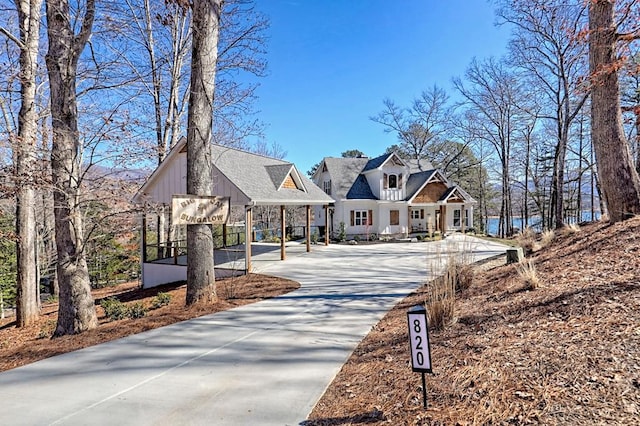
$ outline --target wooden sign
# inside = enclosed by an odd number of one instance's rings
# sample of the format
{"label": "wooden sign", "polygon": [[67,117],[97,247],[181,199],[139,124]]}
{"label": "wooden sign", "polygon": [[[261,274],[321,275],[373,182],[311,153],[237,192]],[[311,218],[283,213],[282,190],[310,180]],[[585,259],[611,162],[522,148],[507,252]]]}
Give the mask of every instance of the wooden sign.
{"label": "wooden sign", "polygon": [[184,195],[173,195],[172,200],[172,225],[179,225],[204,224],[223,224],[227,222],[230,210],[230,197],[206,196]]}

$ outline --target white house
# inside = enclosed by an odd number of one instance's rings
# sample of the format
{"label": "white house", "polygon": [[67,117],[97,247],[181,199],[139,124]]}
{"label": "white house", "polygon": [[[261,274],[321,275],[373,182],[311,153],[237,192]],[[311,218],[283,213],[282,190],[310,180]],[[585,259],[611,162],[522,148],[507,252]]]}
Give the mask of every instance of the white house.
{"label": "white house", "polygon": [[473,207],[476,202],[468,193],[451,181],[440,171],[434,168],[428,161],[404,160],[394,153],[374,158],[324,158],[311,179],[336,201],[328,211],[329,217],[326,221],[324,210],[315,209],[315,222],[319,227],[328,222],[330,235],[336,236],[340,231],[342,223],[348,237],[359,236],[365,237],[378,236],[408,236],[415,233],[463,231],[473,225]]}

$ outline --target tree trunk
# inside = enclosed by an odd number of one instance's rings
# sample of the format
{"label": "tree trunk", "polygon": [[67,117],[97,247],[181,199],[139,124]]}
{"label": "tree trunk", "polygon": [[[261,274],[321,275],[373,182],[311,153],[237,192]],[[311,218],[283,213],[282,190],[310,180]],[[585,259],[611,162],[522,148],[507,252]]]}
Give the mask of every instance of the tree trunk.
{"label": "tree trunk", "polygon": [[[188,115],[187,146],[187,190],[188,194],[207,196],[213,193],[213,184],[211,146],[214,90],[220,15],[222,0],[194,0],[192,8],[193,24],[191,79],[191,92]],[[212,225],[187,225],[187,244],[188,248],[187,265],[187,281],[186,304],[190,305],[201,300],[216,300],[213,249]]]}
{"label": "tree trunk", "polygon": [[552,184],[551,209],[550,212],[553,218],[553,224],[555,229],[560,229],[564,227],[564,174],[567,144],[566,136],[559,138],[555,153],[554,162]]}
{"label": "tree trunk", "polygon": [[634,167],[629,147],[624,134],[619,96],[620,92],[617,71],[616,43],[617,39],[614,17],[615,1],[597,0],[589,3],[589,40],[590,70],[592,78],[592,107],[591,111],[592,121],[592,136],[599,176],[610,222],[622,221],[640,212],[640,179]]}
{"label": "tree trunk", "polygon": [[42,0],[22,0],[17,2],[20,27],[20,47],[21,106],[18,118],[18,138],[14,145],[17,195],[16,204],[17,260],[17,304],[16,323],[19,328],[32,324],[38,317],[39,313],[36,243],[35,193],[36,166],[37,114],[35,102],[36,94],[36,76],[38,56],[39,31]]}
{"label": "tree trunk", "polygon": [[57,268],[60,291],[58,320],[54,336],[79,333],[96,327],[98,323],[91,290],[84,248],[83,223],[78,203],[80,198],[80,150],[77,126],[76,77],[78,59],[90,35],[95,11],[94,0],[87,1],[81,32],[76,36],[69,25],[72,21],[67,0],[48,0],[46,9],[48,29],[49,49],[46,58],[50,88],[50,96],[53,136],[51,156],[54,191],[55,237],[58,257]]}

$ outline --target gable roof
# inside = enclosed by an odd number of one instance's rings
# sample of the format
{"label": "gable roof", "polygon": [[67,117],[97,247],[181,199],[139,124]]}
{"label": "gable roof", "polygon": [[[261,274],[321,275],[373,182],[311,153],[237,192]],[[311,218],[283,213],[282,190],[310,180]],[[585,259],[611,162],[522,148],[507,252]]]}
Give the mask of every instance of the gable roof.
{"label": "gable roof", "polygon": [[280,189],[289,175],[290,175],[293,168],[293,165],[289,163],[285,164],[274,164],[265,166],[267,173],[271,179],[276,188]]}
{"label": "gable roof", "polygon": [[365,166],[362,170],[363,173],[372,170],[376,169],[383,165],[392,154],[384,154],[380,156],[369,160],[368,160]]}
{"label": "gable roof", "polygon": [[[332,203],[333,199],[325,193],[308,179],[298,172],[294,164],[289,162],[249,152],[226,146],[211,144],[214,180],[225,180],[248,199],[249,204],[256,205],[315,205]],[[186,155],[186,138],[182,138],[171,151],[165,160],[153,173],[134,197],[134,201],[142,201],[146,194],[151,193],[151,188],[169,168],[177,155]],[[297,188],[291,188],[284,184],[289,177],[295,182]]]}
{"label": "gable roof", "polygon": [[476,202],[476,200],[460,187],[458,185],[454,185],[446,190],[441,197],[439,201],[444,202],[448,201],[452,197],[457,194],[460,198],[468,202]]}
{"label": "gable roof", "polygon": [[363,173],[380,168],[381,167],[391,160],[394,159],[400,162],[402,166],[407,166],[407,163],[399,156],[394,152],[384,154],[368,161],[362,172]]}
{"label": "gable roof", "polygon": [[437,170],[433,169],[434,170],[430,170],[411,174],[410,175],[406,184],[406,200],[408,201],[412,199],[424,186],[431,178],[432,176],[436,174]]}
{"label": "gable roof", "polygon": [[[365,158],[346,158],[324,157],[323,162],[332,180],[332,185],[334,190],[332,194],[337,199],[343,199],[347,197],[347,194],[350,190],[363,169],[370,159]],[[318,170],[322,170],[320,166]],[[371,192],[370,187],[368,192]]]}

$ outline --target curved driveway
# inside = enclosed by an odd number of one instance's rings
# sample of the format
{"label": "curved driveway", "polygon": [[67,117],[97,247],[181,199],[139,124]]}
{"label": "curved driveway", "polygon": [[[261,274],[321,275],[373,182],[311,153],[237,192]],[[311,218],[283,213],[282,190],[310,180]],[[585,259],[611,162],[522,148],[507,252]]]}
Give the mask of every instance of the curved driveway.
{"label": "curved driveway", "polygon": [[256,271],[299,281],[303,286],[295,292],[269,300],[165,327],[45,360],[0,374],[0,423],[32,425],[56,424],[71,425],[295,425],[304,420],[349,355],[374,324],[397,302],[414,290],[439,268],[439,262],[462,248],[472,251],[477,259],[504,253],[506,247],[467,237],[453,236],[442,242],[425,244],[405,243],[347,246],[343,245],[315,246],[312,252],[290,257],[284,262],[274,262]]}

